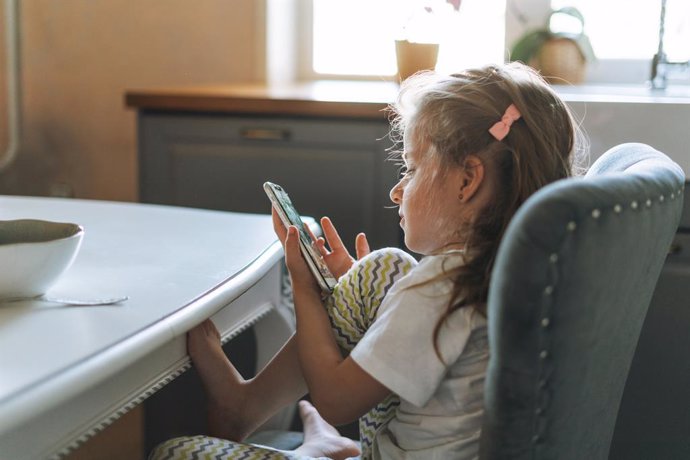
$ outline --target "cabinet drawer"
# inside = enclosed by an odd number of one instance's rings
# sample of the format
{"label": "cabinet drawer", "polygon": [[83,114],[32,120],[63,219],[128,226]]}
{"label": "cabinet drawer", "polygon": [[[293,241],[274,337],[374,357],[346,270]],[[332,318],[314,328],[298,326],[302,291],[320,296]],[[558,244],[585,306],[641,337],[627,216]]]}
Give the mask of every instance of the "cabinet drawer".
{"label": "cabinet drawer", "polygon": [[381,151],[391,143],[386,139],[388,132],[388,124],[385,120],[365,121],[343,119],[268,117],[227,115],[219,114],[184,114],[149,112],[142,112],[139,127],[146,131],[155,130],[168,135],[191,136],[206,139],[212,139],[241,143],[274,142],[297,145],[308,143],[314,143],[328,145],[350,145],[371,148],[377,145]]}

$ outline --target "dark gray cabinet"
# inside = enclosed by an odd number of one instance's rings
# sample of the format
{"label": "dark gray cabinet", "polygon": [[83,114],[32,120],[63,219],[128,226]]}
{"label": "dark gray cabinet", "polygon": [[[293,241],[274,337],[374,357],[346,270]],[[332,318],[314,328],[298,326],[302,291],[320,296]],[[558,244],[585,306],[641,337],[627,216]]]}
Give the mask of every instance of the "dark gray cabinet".
{"label": "dark gray cabinet", "polygon": [[262,183],[268,180],[280,184],[287,190],[300,213],[315,217],[326,215],[332,218],[347,245],[352,248],[355,235],[361,231],[367,232],[372,247],[401,245],[401,235],[397,210],[392,207],[387,193],[397,180],[398,166],[387,159],[392,142],[388,138],[389,127],[385,119],[373,120],[280,117],[210,113],[164,112],[141,110],[139,114],[139,172],[140,200],[144,202],[253,213],[270,213],[270,204],[262,189]]}

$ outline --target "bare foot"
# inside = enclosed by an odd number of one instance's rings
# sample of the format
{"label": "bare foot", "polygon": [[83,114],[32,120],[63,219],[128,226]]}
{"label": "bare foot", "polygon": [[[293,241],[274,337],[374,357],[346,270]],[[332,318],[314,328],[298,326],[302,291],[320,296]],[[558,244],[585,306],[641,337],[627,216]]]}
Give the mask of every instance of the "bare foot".
{"label": "bare foot", "polygon": [[254,428],[246,403],[244,388],[245,381],[228,359],[222,349],[219,333],[212,321],[207,320],[188,332],[187,339],[187,349],[196,369],[199,373],[208,399],[208,412],[209,434],[218,437],[238,441],[244,439]]}
{"label": "bare foot", "polygon": [[295,452],[301,455],[305,455],[311,457],[327,457],[335,460],[339,460],[354,457],[360,454],[360,450],[356,443],[348,438],[341,436],[337,430],[323,419],[315,408],[308,401],[299,401],[299,412],[303,423],[304,431],[304,442]]}

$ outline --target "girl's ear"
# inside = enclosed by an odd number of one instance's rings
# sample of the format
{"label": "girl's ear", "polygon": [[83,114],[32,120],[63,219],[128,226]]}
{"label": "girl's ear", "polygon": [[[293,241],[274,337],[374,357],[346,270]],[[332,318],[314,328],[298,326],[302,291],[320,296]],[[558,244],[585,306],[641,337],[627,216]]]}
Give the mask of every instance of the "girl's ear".
{"label": "girl's ear", "polygon": [[484,163],[476,155],[468,155],[465,159],[462,168],[460,182],[459,198],[463,203],[469,201],[476,194],[485,178],[485,172]]}

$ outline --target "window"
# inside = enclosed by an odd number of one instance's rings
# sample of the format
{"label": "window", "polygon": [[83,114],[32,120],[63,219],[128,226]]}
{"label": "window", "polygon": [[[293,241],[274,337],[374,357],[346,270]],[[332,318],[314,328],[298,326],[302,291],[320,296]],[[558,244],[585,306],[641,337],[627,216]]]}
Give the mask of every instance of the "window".
{"label": "window", "polygon": [[[551,0],[551,7],[555,9],[565,6],[574,6],[579,9],[585,18],[585,30],[590,39],[598,61],[590,67],[587,78],[589,82],[616,83],[643,83],[649,80],[651,73],[651,61],[658,49],[661,0],[641,0],[634,2],[627,0]],[[690,2],[686,0],[667,0],[665,19],[664,50],[669,61],[688,61],[690,57],[690,49],[687,45],[690,41]],[[690,83],[685,75],[676,81]],[[668,75],[673,80],[673,75]]]}
{"label": "window", "polygon": [[[551,0],[552,8],[556,9],[566,6],[576,6],[586,19],[586,31],[599,59],[637,59],[649,61],[657,51],[659,38],[659,25],[661,0],[641,0],[634,2],[627,0]],[[664,49],[670,60],[690,60],[690,49],[687,45],[690,41],[690,2],[686,0],[667,0],[666,4]]]}
{"label": "window", "polygon": [[[291,0],[297,3],[294,40],[298,63],[293,75],[298,79],[350,78],[355,79],[393,79],[396,72],[394,40],[403,37],[403,28],[420,10],[419,4],[431,4],[438,11],[434,21],[427,21],[426,40],[432,35],[441,43],[437,69],[443,72],[504,60],[506,51],[520,35],[533,27],[541,27],[550,9],[571,6],[577,7],[585,16],[585,31],[591,39],[598,61],[589,67],[587,81],[594,83],[641,83],[649,80],[651,59],[657,51],[661,0],[513,0],[463,0],[459,12],[454,12],[444,0]],[[690,0],[666,0],[666,25],[664,46],[668,59],[674,61],[689,61],[690,54]],[[278,55],[285,57],[285,40],[276,40]],[[281,5],[283,0],[270,0]]]}
{"label": "window", "polygon": [[[336,2],[332,0],[312,0],[312,24],[311,49],[305,51],[312,59],[305,59],[306,67],[301,70],[305,77],[320,78],[335,76],[375,77],[379,78],[392,77],[396,74],[395,40],[415,36],[415,41],[438,41],[440,46],[437,70],[450,71],[488,62],[501,62],[504,58],[504,30],[505,0],[464,0],[458,13],[443,0],[429,1],[409,0],[351,0],[344,2]],[[431,5],[433,14],[426,12],[423,5]]]}

